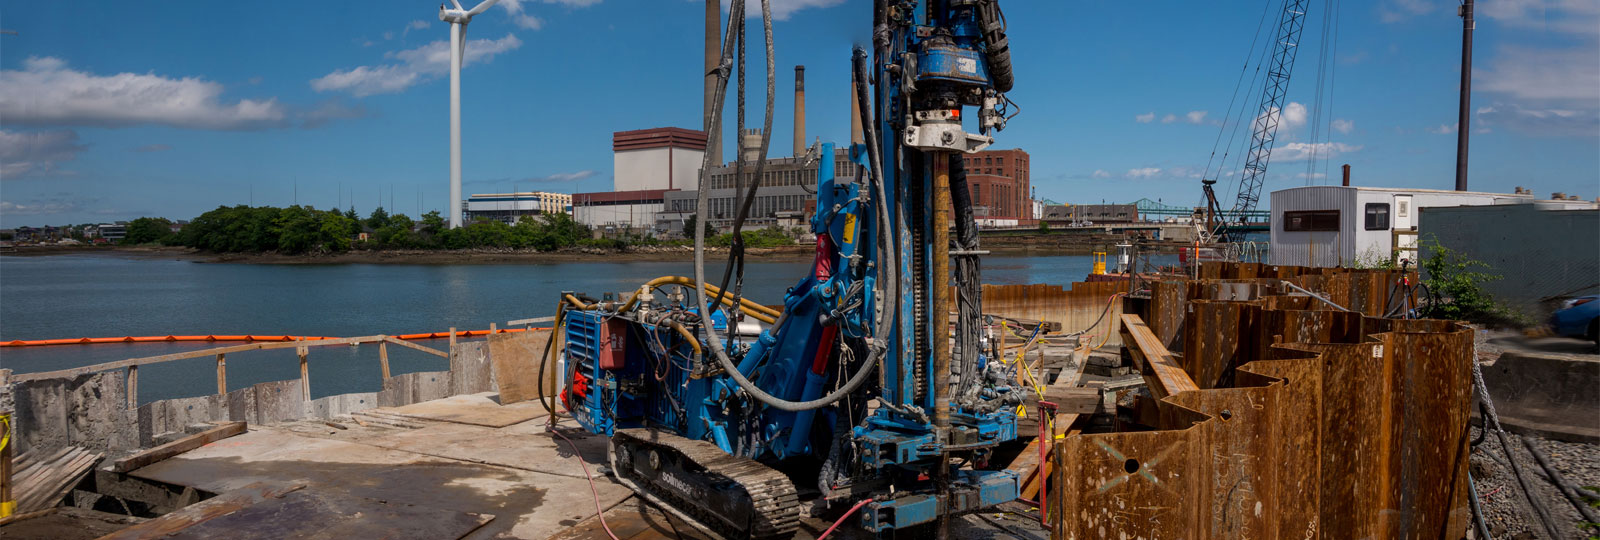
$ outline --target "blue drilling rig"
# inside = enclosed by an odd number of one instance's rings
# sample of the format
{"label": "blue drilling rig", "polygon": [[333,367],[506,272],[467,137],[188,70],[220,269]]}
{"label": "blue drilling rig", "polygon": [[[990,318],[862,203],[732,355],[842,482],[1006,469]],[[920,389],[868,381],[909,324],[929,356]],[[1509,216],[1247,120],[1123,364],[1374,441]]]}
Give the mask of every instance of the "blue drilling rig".
{"label": "blue drilling rig", "polygon": [[[813,268],[788,290],[780,309],[744,299],[725,274],[720,288],[705,281],[703,226],[696,231],[696,276],[656,278],[627,296],[563,294],[557,326],[563,341],[560,401],[585,430],[611,437],[611,472],[628,487],[708,529],[730,537],[788,538],[798,526],[800,485],[828,500],[858,501],[860,526],[883,535],[1013,500],[1019,492],[1016,474],[988,464],[995,446],[1016,438],[1016,410],[1026,391],[985,332],[980,300],[979,247],[965,171],[953,154],[985,149],[1016,108],[1005,96],[1013,80],[1004,22],[997,0],[876,0],[873,10],[873,52],[857,49],[851,60],[866,143],[850,146],[851,171],[836,171],[833,144],[821,144],[815,213],[809,225],[817,240]],[[734,2],[728,23],[730,39],[744,19],[742,2]],[[752,185],[736,222],[734,238],[756,190]],[[717,103],[726,90],[727,70],[719,76]],[[766,19],[768,60],[771,64],[770,20]],[[975,110],[969,133],[963,110]],[[723,47],[723,65],[729,65],[730,47]],[[713,141],[721,122],[710,122]],[[703,189],[698,208],[708,207]]]}

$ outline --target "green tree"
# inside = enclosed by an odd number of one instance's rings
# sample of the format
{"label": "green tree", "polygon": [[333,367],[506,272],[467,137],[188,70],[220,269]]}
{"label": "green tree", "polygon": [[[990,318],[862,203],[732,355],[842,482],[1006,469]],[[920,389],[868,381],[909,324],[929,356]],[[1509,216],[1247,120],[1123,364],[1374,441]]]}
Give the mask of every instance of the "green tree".
{"label": "green tree", "polygon": [[[691,215],[685,219],[684,226],[682,230],[684,237],[689,239],[693,239],[695,234],[695,228],[699,223],[696,215]],[[705,238],[715,238],[716,232],[709,222],[704,224]]]}
{"label": "green tree", "polygon": [[171,229],[172,222],[164,218],[141,217],[133,220],[127,225],[125,238],[121,242],[122,244],[133,245],[155,243],[163,243],[172,236]]}
{"label": "green tree", "polygon": [[1497,324],[1520,322],[1518,315],[1500,305],[1483,289],[1483,285],[1503,277],[1477,270],[1489,268],[1487,264],[1470,258],[1459,252],[1443,246],[1435,238],[1429,237],[1422,242],[1421,250],[1429,255],[1420,261],[1419,266],[1424,275],[1423,282],[1429,292],[1429,303],[1424,313],[1430,318]]}
{"label": "green tree", "polygon": [[1049,223],[1043,220],[1040,220],[1038,226],[1038,232],[1041,234],[1047,234],[1051,231]]}
{"label": "green tree", "polygon": [[421,232],[426,235],[430,236],[434,236],[439,234],[445,230],[446,224],[445,219],[441,216],[440,212],[435,210],[423,214],[421,222],[422,224]]}
{"label": "green tree", "polygon": [[388,225],[389,215],[383,207],[379,206],[373,210],[371,214],[363,224],[368,228],[374,230],[380,229]]}

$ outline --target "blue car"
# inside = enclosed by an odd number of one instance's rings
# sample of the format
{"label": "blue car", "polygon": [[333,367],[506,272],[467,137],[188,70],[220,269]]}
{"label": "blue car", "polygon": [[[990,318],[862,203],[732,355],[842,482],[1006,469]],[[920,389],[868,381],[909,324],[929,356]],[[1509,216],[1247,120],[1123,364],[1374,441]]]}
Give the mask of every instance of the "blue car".
{"label": "blue car", "polygon": [[1568,300],[1562,309],[1551,314],[1550,323],[1556,334],[1563,336],[1581,338],[1596,342],[1596,347],[1600,349],[1600,300],[1600,295],[1592,295]]}

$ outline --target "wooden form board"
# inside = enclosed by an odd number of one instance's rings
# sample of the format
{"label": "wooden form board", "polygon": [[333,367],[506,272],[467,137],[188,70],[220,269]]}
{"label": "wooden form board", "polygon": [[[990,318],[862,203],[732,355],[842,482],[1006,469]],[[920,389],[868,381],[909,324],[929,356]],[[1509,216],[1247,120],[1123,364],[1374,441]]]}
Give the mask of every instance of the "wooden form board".
{"label": "wooden form board", "polygon": [[244,433],[247,427],[245,422],[228,422],[213,428],[181,438],[165,444],[139,452],[131,456],[116,460],[109,468],[112,472],[125,473],[169,458],[225,438]]}
{"label": "wooden form board", "polygon": [[12,493],[16,501],[15,513],[19,515],[48,509],[55,506],[102,456],[79,447],[63,447],[50,452],[28,451],[16,459],[16,474]]}
{"label": "wooden form board", "polygon": [[[546,343],[552,334],[549,330],[538,330],[528,332],[493,334],[488,337],[489,354],[502,405],[537,399],[542,383],[544,395],[549,396],[558,391],[554,383],[556,367],[552,365],[545,366],[545,381],[538,380],[540,364],[547,360],[544,355]],[[553,358],[548,360],[553,363]]]}

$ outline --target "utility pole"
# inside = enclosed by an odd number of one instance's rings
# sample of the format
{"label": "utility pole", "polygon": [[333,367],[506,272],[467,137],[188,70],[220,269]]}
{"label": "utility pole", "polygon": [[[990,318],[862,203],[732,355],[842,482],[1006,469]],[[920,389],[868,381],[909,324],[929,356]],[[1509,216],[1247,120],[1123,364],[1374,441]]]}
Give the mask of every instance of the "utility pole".
{"label": "utility pole", "polygon": [[1458,127],[1458,141],[1455,182],[1455,191],[1468,191],[1468,149],[1470,133],[1470,121],[1471,107],[1470,102],[1473,34],[1475,26],[1473,10],[1474,0],[1464,0],[1459,9],[1459,15],[1463,20],[1463,31],[1461,61],[1461,73]]}

